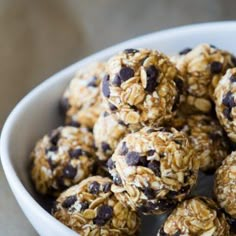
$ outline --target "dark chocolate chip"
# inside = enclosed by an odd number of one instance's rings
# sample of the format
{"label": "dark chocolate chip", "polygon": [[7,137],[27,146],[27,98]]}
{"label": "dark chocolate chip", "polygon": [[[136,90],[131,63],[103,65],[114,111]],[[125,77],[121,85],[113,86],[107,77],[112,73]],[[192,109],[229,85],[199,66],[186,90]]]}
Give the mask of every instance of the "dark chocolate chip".
{"label": "dark chocolate chip", "polygon": [[69,208],[75,203],[77,199],[76,195],[72,195],[74,196],[70,196],[65,199],[62,204],[62,207],[65,208]]}
{"label": "dark chocolate chip", "polygon": [[132,105],[129,107],[135,111],[139,111],[138,110],[137,106],[133,105]]}
{"label": "dark chocolate chip", "polygon": [[155,160],[149,162],[147,167],[152,170],[155,174],[155,175],[160,177],[161,176],[160,167],[160,162]]}
{"label": "dark chocolate chip", "polygon": [[236,82],[236,75],[232,75],[230,78],[230,80],[232,83]]}
{"label": "dark chocolate chip", "polygon": [[65,168],[64,166],[63,173],[64,177],[71,179],[72,179],[76,176],[77,172],[77,168],[73,167],[72,165],[68,164]]}
{"label": "dark chocolate chip", "polygon": [[115,168],[115,164],[112,159],[111,157],[107,162],[107,166],[109,170],[110,168],[110,170]]}
{"label": "dark chocolate chip", "polygon": [[57,185],[60,190],[64,190],[68,188],[69,187],[65,185],[67,184],[65,184],[63,176],[59,176],[56,180]]}
{"label": "dark chocolate chip", "polygon": [[208,137],[214,141],[218,141],[221,140],[222,137],[221,134],[220,134],[216,132],[212,132],[214,133],[210,133],[209,132]]}
{"label": "dark chocolate chip", "polygon": [[46,153],[51,152],[56,152],[58,149],[58,147],[53,145],[53,146],[50,147],[46,149]]}
{"label": "dark chocolate chip", "polygon": [[213,61],[210,66],[211,73],[216,74],[218,74],[222,72],[223,67],[222,63],[221,63],[217,61]]}
{"label": "dark chocolate chip", "polygon": [[112,81],[112,83],[114,86],[118,86],[119,87],[120,86],[122,82],[120,76],[117,74],[116,74]]}
{"label": "dark chocolate chip", "polygon": [[108,220],[110,220],[113,214],[113,210],[112,207],[111,207],[107,205],[103,205],[99,207],[97,211],[97,215],[95,219],[94,218],[94,223],[100,226],[101,226],[105,225]]}
{"label": "dark chocolate chip", "polygon": [[192,52],[192,48],[187,47],[187,48],[182,49],[179,53],[179,55],[184,55],[190,52],[191,50]]}
{"label": "dark chocolate chip", "polygon": [[56,168],[57,164],[56,162],[55,164],[51,158],[48,158],[48,162],[52,171],[53,170]]}
{"label": "dark chocolate chip", "polygon": [[70,105],[68,99],[68,98],[63,97],[60,101],[59,108],[61,113],[64,114],[69,110],[71,106]]}
{"label": "dark chocolate chip", "polygon": [[159,209],[162,211],[164,211],[172,209],[176,204],[172,201],[169,199],[162,199],[158,200],[157,204]]}
{"label": "dark chocolate chip", "polygon": [[231,108],[235,106],[236,106],[236,105],[233,94],[231,94],[233,93],[229,91],[225,96],[222,101],[223,104],[228,107]]}
{"label": "dark chocolate chip", "polygon": [[126,127],[128,126],[121,120],[118,120],[118,124]]}
{"label": "dark chocolate chip", "polygon": [[117,110],[117,108],[114,104],[110,103],[109,102],[109,107],[111,111],[113,111]]}
{"label": "dark chocolate chip", "polygon": [[176,111],[179,105],[180,101],[180,95],[181,94],[177,93],[174,99],[173,107],[172,108],[172,112]]}
{"label": "dark chocolate chip", "polygon": [[156,151],[152,149],[153,150],[148,150],[147,152],[147,156],[153,156],[154,155]]}
{"label": "dark chocolate chip", "polygon": [[125,49],[124,52],[124,53],[131,54],[129,53],[133,54],[139,52],[139,50],[131,48],[127,48],[129,49]]}
{"label": "dark chocolate chip", "polygon": [[150,66],[149,67],[145,69],[147,76],[147,84],[145,90],[150,93],[154,92],[158,84],[158,80],[159,70],[157,70],[155,66],[152,65]]}
{"label": "dark chocolate chip", "polygon": [[73,158],[77,158],[83,154],[83,152],[80,148],[76,148],[78,149],[70,150],[69,153],[70,157]]}
{"label": "dark chocolate chip", "polygon": [[148,187],[144,189],[144,194],[149,198],[147,199],[151,199],[155,198],[155,191],[151,188]]}
{"label": "dark chocolate chip", "polygon": [[92,76],[94,77],[90,78],[88,83],[87,86],[92,87],[97,87],[97,82],[98,78],[96,76]]}
{"label": "dark chocolate chip", "polygon": [[138,152],[128,152],[126,156],[126,162],[128,165],[129,166],[134,166],[138,165],[138,164],[140,160],[140,156]]}
{"label": "dark chocolate chip", "polygon": [[232,56],[231,59],[231,61],[235,67],[236,65],[236,57]]}
{"label": "dark chocolate chip", "polygon": [[106,152],[111,150],[111,148],[109,144],[105,142],[102,142],[101,145],[102,150],[105,154]]}
{"label": "dark chocolate chip", "polygon": [[88,209],[89,205],[89,204],[86,200],[85,202],[81,202],[80,205],[81,205],[81,209],[79,210],[83,211],[87,209]]}
{"label": "dark chocolate chip", "polygon": [[78,128],[82,125],[80,123],[74,120],[71,120],[70,123],[69,121],[67,125],[70,126]]}
{"label": "dark chocolate chip", "polygon": [[226,107],[223,111],[224,116],[230,121],[232,121],[233,120],[231,116],[231,108]]}
{"label": "dark chocolate chip", "polygon": [[174,140],[175,143],[181,145],[182,145],[182,140]]}
{"label": "dark chocolate chip", "polygon": [[124,82],[133,77],[134,75],[134,70],[131,68],[127,67],[123,67],[119,72],[119,76],[122,82]]}
{"label": "dark chocolate chip", "polygon": [[126,142],[123,142],[121,147],[120,154],[121,155],[126,155],[128,153],[128,149],[126,145]]}
{"label": "dark chocolate chip", "polygon": [[105,97],[109,97],[110,95],[109,80],[109,75],[105,75],[104,79],[103,77],[102,86],[102,90],[103,94]]}
{"label": "dark chocolate chip", "polygon": [[109,183],[104,184],[103,187],[103,192],[106,193],[110,191],[111,187],[111,183],[107,182]]}
{"label": "dark chocolate chip", "polygon": [[50,140],[51,144],[54,144],[52,145],[56,146],[60,137],[60,132],[52,132],[50,136]]}
{"label": "dark chocolate chip", "polygon": [[184,84],[183,80],[177,77],[176,78],[175,76],[174,81],[179,92],[180,93],[182,94],[184,89]]}
{"label": "dark chocolate chip", "polygon": [[98,182],[95,181],[93,182],[89,185],[89,192],[93,194],[98,194],[99,193],[100,185]]}
{"label": "dark chocolate chip", "polygon": [[232,232],[235,233],[236,233],[236,219],[233,218],[228,215],[227,219],[230,226]]}
{"label": "dark chocolate chip", "polygon": [[109,113],[105,111],[103,114],[104,118],[105,117],[109,116]]}
{"label": "dark chocolate chip", "polygon": [[164,232],[164,227],[162,226],[158,233],[159,236],[170,236]]}
{"label": "dark chocolate chip", "polygon": [[147,156],[140,156],[140,159],[138,165],[142,166],[147,167],[148,163],[148,161],[146,157]]}
{"label": "dark chocolate chip", "polygon": [[122,184],[122,180],[121,180],[120,176],[116,175],[113,179],[113,182],[117,185],[121,185]]}

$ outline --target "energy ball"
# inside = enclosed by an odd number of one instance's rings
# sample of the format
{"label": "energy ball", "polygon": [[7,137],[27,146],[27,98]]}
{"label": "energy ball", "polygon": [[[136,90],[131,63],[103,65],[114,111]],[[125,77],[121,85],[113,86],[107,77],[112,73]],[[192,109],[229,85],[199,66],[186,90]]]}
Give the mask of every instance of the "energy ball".
{"label": "energy ball", "polygon": [[132,130],[136,131],[142,127],[148,125],[150,126],[162,124],[164,120],[169,119],[175,112],[180,102],[183,98],[184,84],[183,80],[175,66],[170,61],[166,56],[155,50],[143,49],[127,49],[108,60],[107,66],[107,74],[104,78],[102,84],[102,92],[106,105],[107,110],[111,113],[115,114],[116,117],[127,125]]}
{"label": "energy ball", "polygon": [[[178,69],[179,69],[186,81],[187,89],[187,94],[186,103],[187,104],[183,106],[183,110],[188,113],[200,112],[207,113],[211,112],[212,108],[212,100],[215,88],[221,78],[224,74],[228,68],[233,68],[236,64],[236,60],[232,54],[226,51],[219,49],[212,45],[206,44],[201,44],[192,49],[188,48],[180,52],[180,57],[174,57],[173,63],[174,61]],[[186,105],[188,107],[186,110]]]}
{"label": "energy ball", "polygon": [[225,216],[220,210],[217,206],[215,202],[208,198],[204,197],[194,197],[181,203],[169,216],[164,223],[160,230],[158,231],[157,236],[194,236],[198,235],[215,236],[230,236],[230,228],[226,220]]}
{"label": "energy ball", "polygon": [[232,152],[223,162],[221,166],[217,169],[215,177],[215,184],[214,189],[215,195],[219,204],[225,211],[227,213],[233,218],[236,219],[236,152]]}
{"label": "energy ball", "polygon": [[221,80],[218,84],[215,90],[215,99],[216,113],[219,120],[221,124],[224,128],[227,133],[228,137],[234,142],[236,142],[236,103],[235,99],[236,95],[236,68],[232,68],[234,69],[229,69]]}
{"label": "energy ball", "polygon": [[112,155],[116,147],[119,142],[128,132],[128,130],[126,126],[123,122],[119,122],[115,119],[113,115],[110,115],[106,112],[102,113],[99,118],[95,124],[93,132],[94,134],[95,144],[97,148],[97,155],[99,160],[104,161],[108,160]]}
{"label": "energy ball", "polygon": [[105,74],[105,63],[95,63],[80,69],[75,76],[71,81],[69,85],[66,89],[61,100],[61,109],[66,118],[66,124],[70,125],[79,126],[84,126],[92,129],[101,112],[104,110],[100,93],[100,85],[101,81]]}
{"label": "energy ball", "polygon": [[114,185],[112,186],[112,190],[116,195],[119,200],[130,205],[133,210],[137,210],[145,214],[160,214],[169,210],[174,207],[177,203],[181,201],[189,194],[197,179],[199,166],[199,161],[188,139],[185,134],[174,129],[160,128],[155,129],[151,128],[144,128],[138,132],[127,135],[118,145],[112,157],[108,162],[109,171],[113,178]]}
{"label": "energy ball", "polygon": [[95,158],[94,141],[92,133],[85,128],[79,128],[68,126],[60,127],[52,131],[50,134],[46,135],[38,141],[31,154],[32,165],[31,176],[37,191],[42,194],[58,195],[63,190],[79,182],[89,176],[93,167]]}
{"label": "energy ball", "polygon": [[200,170],[210,173],[214,172],[218,168],[229,153],[229,148],[227,136],[217,120],[212,117],[205,115],[191,115],[185,117],[181,116],[174,118],[171,124],[173,127],[186,133],[188,136],[192,145],[195,150],[198,157],[200,161]]}
{"label": "energy ball", "polygon": [[112,180],[98,176],[93,177],[90,177],[84,180],[79,184],[68,189],[60,195],[56,201],[56,203],[52,213],[58,220],[83,236],[116,236],[135,235],[139,228],[140,220],[136,212],[132,211],[129,207],[122,205],[111,191]]}

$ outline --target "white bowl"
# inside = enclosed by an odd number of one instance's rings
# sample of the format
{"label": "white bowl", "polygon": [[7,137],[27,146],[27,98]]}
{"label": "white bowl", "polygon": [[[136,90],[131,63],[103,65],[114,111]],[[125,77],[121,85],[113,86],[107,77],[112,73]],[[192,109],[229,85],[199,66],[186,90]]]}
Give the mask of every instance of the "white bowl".
{"label": "white bowl", "polygon": [[[27,167],[29,154],[37,140],[44,134],[61,123],[57,110],[58,101],[64,89],[77,69],[88,63],[109,58],[113,54],[126,48],[135,48],[139,47],[154,48],[169,54],[174,54],[184,48],[205,42],[213,44],[219,47],[230,51],[236,54],[236,44],[233,39],[236,34],[236,22],[218,22],[211,23],[192,25],[167,30],[150,34],[136,38],[109,48],[80,61],[56,74],[31,91],[25,98],[23,98],[10,114],[3,128],[1,138],[1,154],[2,164],[9,184],[19,204],[26,216],[40,235],[55,236],[69,236],[77,234],[52,217],[42,206],[42,201],[33,190],[28,175]],[[142,235],[155,235],[157,225],[161,222],[153,218],[148,217],[143,221],[145,222],[142,231]]]}

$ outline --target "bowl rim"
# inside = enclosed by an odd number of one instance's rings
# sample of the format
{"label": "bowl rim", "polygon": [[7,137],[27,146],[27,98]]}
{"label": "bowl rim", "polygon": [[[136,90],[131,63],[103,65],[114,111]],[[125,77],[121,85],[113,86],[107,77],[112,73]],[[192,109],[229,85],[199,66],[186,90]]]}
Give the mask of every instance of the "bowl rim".
{"label": "bowl rim", "polygon": [[52,85],[55,81],[59,82],[63,80],[66,76],[71,75],[80,67],[85,65],[90,62],[100,60],[109,56],[114,53],[129,47],[133,45],[134,47],[143,41],[150,42],[152,38],[158,36],[163,38],[171,36],[169,35],[188,33],[199,31],[207,31],[209,32],[217,30],[221,31],[222,30],[226,31],[232,29],[232,27],[236,28],[236,21],[220,21],[216,22],[193,24],[171,28],[147,34],[134,38],[104,49],[73,64],[58,72],[41,83],[34,88],[18,102],[7,118],[3,127],[0,139],[0,153],[2,165],[8,182],[17,201],[21,198],[22,204],[18,203],[22,208],[22,205],[28,205],[32,213],[40,219],[43,220],[49,224],[54,224],[61,231],[73,234],[73,231],[58,221],[51,215],[38,203],[36,201],[26,189],[17,174],[12,164],[12,160],[8,151],[10,144],[9,142],[11,133],[12,124],[17,121],[18,114],[20,114],[22,107],[27,106],[30,102],[31,98],[36,96],[44,90]]}

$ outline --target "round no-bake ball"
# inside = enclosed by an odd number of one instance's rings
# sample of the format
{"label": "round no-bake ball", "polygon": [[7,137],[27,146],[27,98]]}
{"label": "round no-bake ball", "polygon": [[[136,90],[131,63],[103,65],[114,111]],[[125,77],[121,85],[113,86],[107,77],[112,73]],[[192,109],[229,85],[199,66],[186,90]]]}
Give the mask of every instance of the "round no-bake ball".
{"label": "round no-bake ball", "polygon": [[181,203],[169,216],[164,223],[160,230],[158,231],[157,236],[194,236],[198,235],[215,236],[230,236],[229,228],[230,228],[227,222],[224,214],[220,210],[217,206],[215,202],[208,198],[204,197],[194,197]]}
{"label": "round no-bake ball", "polygon": [[94,63],[78,70],[77,74],[75,76],[71,81],[64,94],[61,100],[61,107],[66,119],[66,124],[77,126],[81,125],[92,129],[98,117],[103,110],[103,106],[102,101],[100,94],[100,85],[101,81],[105,74],[105,63]]}
{"label": "round no-bake ball", "polygon": [[220,81],[217,86],[215,90],[215,96],[216,113],[219,120],[221,124],[224,128],[227,133],[229,138],[234,142],[236,142],[236,68],[232,68],[234,69],[229,69],[224,76]]}
{"label": "round no-bake ball", "polygon": [[224,74],[228,68],[233,68],[236,64],[236,60],[232,54],[226,51],[219,49],[212,45],[206,44],[201,44],[191,49],[186,49],[180,52],[181,55],[179,57],[175,57],[174,61],[177,67],[186,81],[187,89],[187,94],[186,103],[183,107],[183,111],[187,113],[199,112],[208,113],[212,110],[212,100],[215,88],[221,78]]}
{"label": "round no-bake ball", "polygon": [[60,127],[52,131],[50,134],[46,135],[38,141],[31,154],[32,163],[31,176],[37,191],[42,194],[58,195],[63,190],[79,182],[85,178],[90,174],[94,164],[95,158],[94,141],[92,133],[85,128],[79,128],[68,126]]}
{"label": "round no-bake ball", "polygon": [[183,98],[182,94],[184,85],[183,80],[180,76],[178,71],[166,56],[155,50],[143,49],[127,49],[116,55],[109,60],[107,64],[107,74],[104,78],[102,84],[102,92],[106,105],[108,111],[116,115],[117,119],[123,121],[131,130],[136,130],[145,125],[160,125],[165,120],[170,118],[176,110],[180,102]]}
{"label": "round no-bake ball", "polygon": [[53,208],[52,213],[56,218],[66,225],[80,234],[80,235],[87,236],[93,235],[94,236],[116,236],[135,235],[139,228],[140,222],[138,215],[128,207],[122,205],[111,191],[112,180],[98,176],[93,177],[90,177],[82,181],[81,183],[70,188],[61,194],[56,201],[55,207]]}
{"label": "round no-bake ball", "polygon": [[138,132],[127,135],[118,145],[112,157],[108,162],[109,171],[113,178],[114,185],[112,186],[112,190],[121,201],[130,205],[134,210],[138,210],[145,214],[159,214],[167,211],[189,194],[193,186],[196,182],[199,166],[199,162],[189,141],[185,134],[174,129],[158,128],[159,129],[144,128]]}

